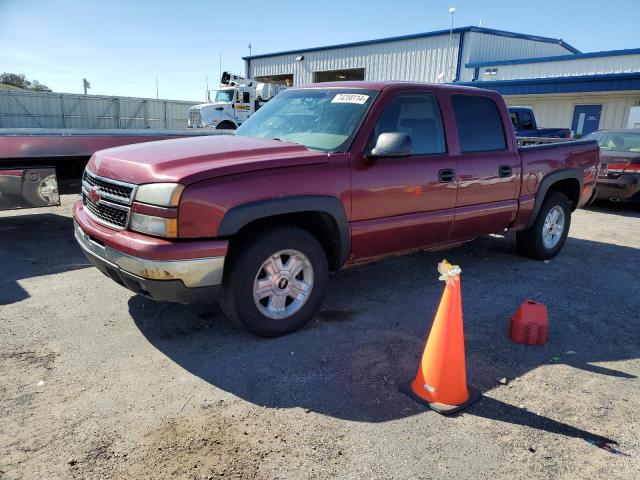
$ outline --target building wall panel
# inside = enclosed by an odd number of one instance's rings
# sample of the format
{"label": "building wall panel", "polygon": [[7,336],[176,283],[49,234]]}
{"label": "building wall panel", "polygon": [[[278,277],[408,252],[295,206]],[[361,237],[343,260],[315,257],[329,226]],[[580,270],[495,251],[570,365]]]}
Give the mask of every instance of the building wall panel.
{"label": "building wall panel", "polygon": [[530,106],[534,109],[537,121],[540,127],[571,128],[575,105],[602,104],[602,109],[599,129],[610,129],[625,128],[627,124],[629,113],[631,107],[640,105],[640,92],[636,92],[610,93],[604,94],[600,93],[577,95],[538,95],[506,96],[505,99],[508,105],[517,106]]}
{"label": "building wall panel", "polygon": [[460,81],[471,81],[473,78],[474,68],[464,68],[467,63],[525,58],[538,58],[542,57],[566,55],[570,53],[564,46],[555,43],[536,41],[527,39],[507,37],[475,32],[468,32],[465,36],[461,64]]}
{"label": "building wall panel", "polygon": [[533,78],[541,78],[622,73],[640,72],[640,54],[635,55],[617,55],[605,57],[587,58],[570,60],[530,63],[496,66],[498,72],[494,75],[486,76],[483,71],[491,66],[480,67],[479,80],[503,80]]}
{"label": "building wall panel", "polygon": [[276,55],[272,57],[257,58],[250,61],[250,77],[290,74],[294,74],[294,85],[300,85],[314,82],[313,73],[317,71],[324,71],[357,68],[365,68],[365,79],[372,81],[402,80],[440,83],[453,80],[457,61],[459,34],[455,33],[450,41],[449,35],[412,39],[360,46],[305,52],[303,61],[295,61],[297,54]]}

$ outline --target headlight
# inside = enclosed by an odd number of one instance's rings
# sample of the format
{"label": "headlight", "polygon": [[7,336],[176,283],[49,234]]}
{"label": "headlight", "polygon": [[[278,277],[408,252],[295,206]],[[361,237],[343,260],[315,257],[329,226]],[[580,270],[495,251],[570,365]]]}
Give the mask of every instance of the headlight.
{"label": "headlight", "polygon": [[160,237],[169,238],[177,238],[177,219],[173,218],[165,218],[132,212],[130,222],[130,229],[138,232]]}
{"label": "headlight", "polygon": [[139,202],[153,205],[169,207],[177,207],[182,193],[184,189],[183,185],[175,183],[155,183],[153,184],[147,184],[139,186],[136,193],[135,200]]}

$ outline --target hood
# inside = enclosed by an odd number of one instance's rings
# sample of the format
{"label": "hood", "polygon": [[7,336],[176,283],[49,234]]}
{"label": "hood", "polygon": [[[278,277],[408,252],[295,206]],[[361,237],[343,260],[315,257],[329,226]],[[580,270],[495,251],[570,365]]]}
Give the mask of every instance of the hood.
{"label": "hood", "polygon": [[108,178],[136,184],[159,182],[177,182],[187,185],[204,179],[238,173],[275,168],[323,163],[328,161],[328,153],[312,151],[301,145],[274,140],[228,135],[156,141],[113,148],[96,152],[88,163],[88,168],[92,173]]}

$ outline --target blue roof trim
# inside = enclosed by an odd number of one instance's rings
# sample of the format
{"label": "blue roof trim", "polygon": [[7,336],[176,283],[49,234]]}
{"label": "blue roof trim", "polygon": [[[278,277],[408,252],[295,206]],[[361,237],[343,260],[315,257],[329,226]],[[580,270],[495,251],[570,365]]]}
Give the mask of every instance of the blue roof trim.
{"label": "blue roof trim", "polygon": [[607,91],[640,90],[640,72],[634,73],[610,74],[543,78],[508,80],[480,81],[459,83],[457,84],[494,90],[504,95],[533,94],[574,93]]}
{"label": "blue roof trim", "polygon": [[640,48],[636,48],[632,49],[627,49],[581,53],[569,55],[551,56],[532,58],[506,60],[494,61],[472,62],[465,64],[465,68],[471,68],[489,66],[514,65],[557,61],[578,60],[590,58],[630,55],[640,54]]}
{"label": "blue roof trim", "polygon": [[[430,32],[383,38],[369,40],[349,43],[338,44],[308,48],[304,49],[292,50],[241,57],[246,60],[271,57],[276,56],[296,54],[301,54],[309,52],[363,46],[398,41],[432,37],[434,36],[449,35],[450,29]],[[553,38],[511,32],[480,27],[468,26],[468,27],[453,28],[453,33],[474,32],[513,38],[517,38],[561,45],[568,50],[578,54],[579,51],[562,40]]]}

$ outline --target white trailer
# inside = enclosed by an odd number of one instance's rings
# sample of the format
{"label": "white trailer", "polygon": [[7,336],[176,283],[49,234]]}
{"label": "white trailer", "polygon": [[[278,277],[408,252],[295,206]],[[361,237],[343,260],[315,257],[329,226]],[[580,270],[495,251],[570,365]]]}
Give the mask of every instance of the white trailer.
{"label": "white trailer", "polygon": [[288,86],[276,83],[258,82],[252,79],[247,79],[228,72],[223,72],[220,89],[208,92],[210,102],[193,106],[189,110],[188,128],[199,128],[235,129],[245,121],[265,103],[287,88]]}

